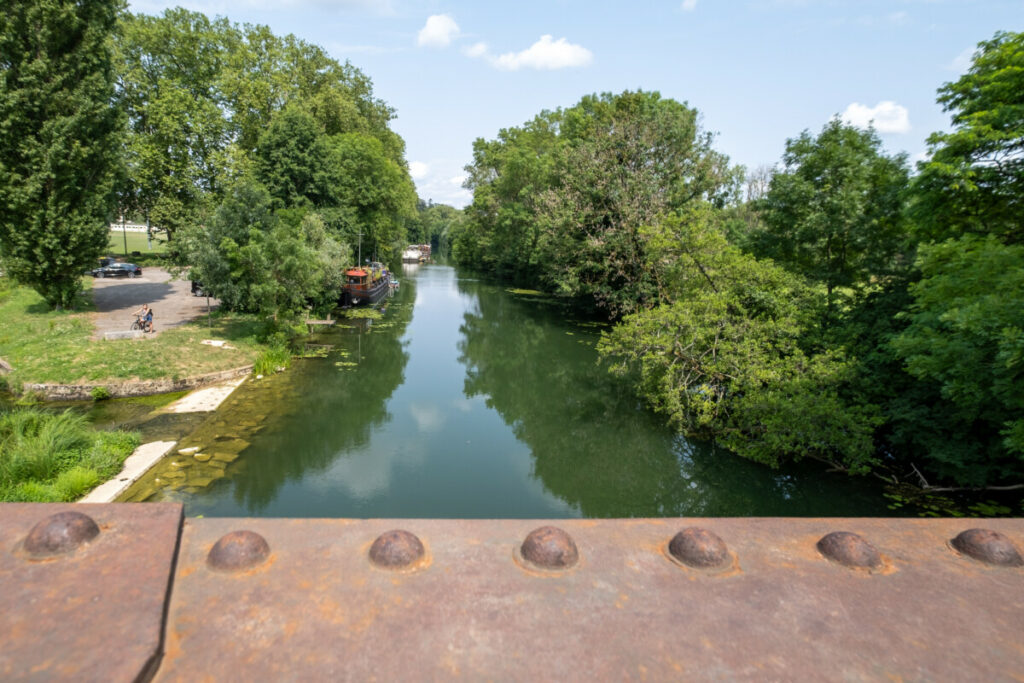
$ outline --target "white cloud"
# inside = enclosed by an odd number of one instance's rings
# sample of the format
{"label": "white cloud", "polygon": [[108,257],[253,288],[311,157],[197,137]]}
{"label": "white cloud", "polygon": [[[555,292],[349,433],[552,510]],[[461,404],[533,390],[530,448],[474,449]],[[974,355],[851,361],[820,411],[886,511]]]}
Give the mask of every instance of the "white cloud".
{"label": "white cloud", "polygon": [[887,19],[888,19],[890,23],[897,25],[903,25],[907,23],[909,18],[908,12],[904,11],[898,11],[888,15]]}
{"label": "white cloud", "polygon": [[971,47],[962,51],[946,68],[959,74],[963,74],[968,71],[972,63],[976,48]]}
{"label": "white cloud", "polygon": [[446,14],[429,16],[423,28],[418,32],[417,45],[423,47],[446,47],[460,34],[460,29],[452,17]]}
{"label": "white cloud", "polygon": [[460,208],[468,204],[472,198],[472,192],[463,188],[462,183],[467,179],[463,167],[466,159],[444,158],[432,158],[424,162],[410,162],[410,173],[413,174],[413,164],[421,164],[425,172],[421,175],[413,175],[417,191],[417,195],[424,200],[431,199],[436,203],[448,204]]}
{"label": "white cloud", "polygon": [[682,10],[688,12],[694,10],[697,4],[697,0],[683,0],[681,7]]}
{"label": "white cloud", "polygon": [[488,53],[488,45],[484,42],[478,42],[469,47],[464,50],[464,54],[472,58],[482,57]]}
{"label": "white cloud", "polygon": [[584,47],[569,43],[564,37],[554,41],[551,35],[543,35],[539,40],[525,50],[518,52],[509,52],[496,57],[488,58],[492,65],[500,69],[514,71],[523,68],[530,68],[540,70],[552,70],[564,68],[586,66],[590,64],[593,58],[592,53]]}
{"label": "white cloud", "polygon": [[410,176],[414,179],[421,179],[426,177],[429,171],[429,165],[425,163],[417,161],[413,161],[409,163],[409,168]]}
{"label": "white cloud", "polygon": [[911,129],[908,112],[906,108],[891,101],[882,101],[872,108],[856,102],[850,104],[840,116],[841,120],[848,124],[862,128],[866,128],[872,124],[879,133],[908,133]]}

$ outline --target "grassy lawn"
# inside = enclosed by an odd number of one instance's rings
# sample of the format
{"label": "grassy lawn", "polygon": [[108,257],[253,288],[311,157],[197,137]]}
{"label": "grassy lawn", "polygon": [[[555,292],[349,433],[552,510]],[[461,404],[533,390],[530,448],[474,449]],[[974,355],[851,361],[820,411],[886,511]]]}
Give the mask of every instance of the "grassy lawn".
{"label": "grassy lawn", "polygon": [[[235,314],[214,314],[210,329],[205,320],[160,332],[157,336],[134,340],[92,340],[93,328],[87,304],[82,306],[83,312],[57,312],[49,310],[42,298],[31,289],[15,285],[0,277],[0,356],[13,366],[14,372],[0,379],[16,389],[26,382],[53,383],[95,383],[142,379],[179,378],[234,368],[252,363],[264,348],[257,340],[262,325],[254,316]],[[216,348],[199,343],[205,339],[226,339],[235,349]],[[91,296],[91,290],[87,287],[85,296]]]}
{"label": "grassy lawn", "polygon": [[[151,245],[147,244],[146,234],[142,232],[127,232],[123,233],[119,230],[111,230],[108,246],[109,253],[114,256],[124,257],[134,251],[138,251],[144,255],[151,253],[165,253],[167,242],[163,232],[153,239]],[[127,240],[127,253],[125,249],[125,240]]]}

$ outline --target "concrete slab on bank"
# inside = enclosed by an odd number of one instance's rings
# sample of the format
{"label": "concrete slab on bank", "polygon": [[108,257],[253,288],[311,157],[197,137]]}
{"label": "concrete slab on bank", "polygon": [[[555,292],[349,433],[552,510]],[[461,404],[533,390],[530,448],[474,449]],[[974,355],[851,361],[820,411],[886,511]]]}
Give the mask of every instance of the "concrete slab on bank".
{"label": "concrete slab on bank", "polygon": [[79,502],[84,503],[108,503],[112,502],[156,463],[170,451],[177,442],[173,441],[159,441],[141,445],[125,461],[122,471],[110,480],[97,487]]}
{"label": "concrete slab on bank", "polygon": [[160,412],[179,413],[208,412],[216,410],[231,393],[246,380],[247,376],[243,376],[224,383],[196,390],[163,408]]}

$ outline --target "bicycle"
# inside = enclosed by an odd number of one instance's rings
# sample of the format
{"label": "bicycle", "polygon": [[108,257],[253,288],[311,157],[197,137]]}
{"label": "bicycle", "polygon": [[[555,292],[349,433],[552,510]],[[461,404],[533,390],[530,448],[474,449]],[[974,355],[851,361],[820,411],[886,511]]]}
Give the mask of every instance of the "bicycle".
{"label": "bicycle", "polygon": [[130,327],[130,331],[136,331],[138,330],[145,331],[146,327],[146,322],[142,320],[141,316],[136,316]]}

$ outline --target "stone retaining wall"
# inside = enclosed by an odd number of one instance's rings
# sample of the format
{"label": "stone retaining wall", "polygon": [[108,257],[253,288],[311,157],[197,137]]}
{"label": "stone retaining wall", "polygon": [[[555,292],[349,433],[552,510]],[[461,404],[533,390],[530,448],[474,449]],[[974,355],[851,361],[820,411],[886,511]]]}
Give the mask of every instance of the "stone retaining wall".
{"label": "stone retaining wall", "polygon": [[120,398],[161,394],[189,390],[235,378],[249,374],[254,366],[249,365],[233,369],[181,379],[140,380],[112,383],[61,385],[63,384],[27,383],[23,384],[23,392],[39,395],[43,400],[58,401],[89,400],[93,398],[92,392],[98,388],[104,389],[111,398]]}

